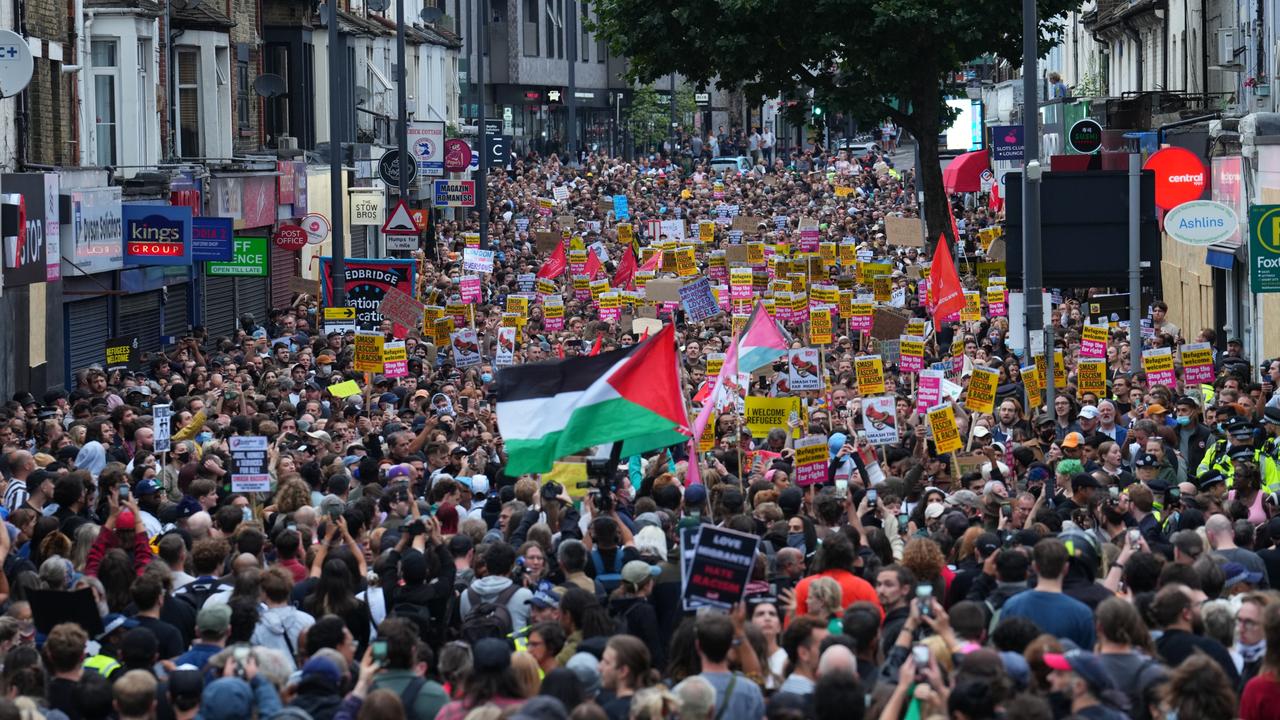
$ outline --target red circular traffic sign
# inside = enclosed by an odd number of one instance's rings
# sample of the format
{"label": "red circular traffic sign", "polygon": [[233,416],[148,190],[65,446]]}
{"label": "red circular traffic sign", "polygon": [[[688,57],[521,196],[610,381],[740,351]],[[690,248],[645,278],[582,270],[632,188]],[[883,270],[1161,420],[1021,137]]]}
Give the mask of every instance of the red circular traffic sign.
{"label": "red circular traffic sign", "polygon": [[286,224],[280,226],[274,237],[274,242],[279,246],[286,250],[295,252],[300,250],[307,245],[308,236],[305,230],[300,226],[292,224]]}
{"label": "red circular traffic sign", "polygon": [[461,172],[467,169],[471,163],[472,151],[466,141],[456,138],[452,138],[445,141],[444,148],[444,163],[446,171],[455,172]]}
{"label": "red circular traffic sign", "polygon": [[1192,152],[1182,147],[1166,147],[1150,156],[1144,166],[1144,170],[1153,170],[1155,177],[1155,204],[1165,210],[1170,210],[1184,203],[1201,199],[1207,186],[1207,171],[1202,161]]}

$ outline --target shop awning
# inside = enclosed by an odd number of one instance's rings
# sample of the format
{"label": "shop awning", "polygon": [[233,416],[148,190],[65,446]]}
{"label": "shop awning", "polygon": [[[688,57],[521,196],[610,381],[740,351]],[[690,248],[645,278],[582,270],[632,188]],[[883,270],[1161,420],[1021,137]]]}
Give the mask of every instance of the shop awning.
{"label": "shop awning", "polygon": [[944,188],[947,193],[968,192],[978,192],[981,188],[981,174],[990,167],[986,150],[978,150],[959,155],[952,160],[943,170],[943,178]]}

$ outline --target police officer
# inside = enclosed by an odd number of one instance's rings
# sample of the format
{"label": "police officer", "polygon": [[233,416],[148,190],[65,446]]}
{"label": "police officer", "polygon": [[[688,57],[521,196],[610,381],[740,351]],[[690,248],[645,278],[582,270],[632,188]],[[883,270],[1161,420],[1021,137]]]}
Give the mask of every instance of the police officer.
{"label": "police officer", "polygon": [[1261,420],[1261,427],[1266,436],[1259,454],[1259,465],[1262,476],[1262,485],[1264,492],[1271,493],[1280,492],[1280,407],[1267,406]]}
{"label": "police officer", "polygon": [[1243,459],[1258,462],[1256,455],[1260,453],[1254,449],[1255,435],[1255,426],[1245,418],[1237,416],[1227,421],[1223,427],[1227,438],[1216,441],[1206,453],[1197,470],[1197,476],[1202,476],[1211,470],[1217,470],[1225,477],[1227,487],[1231,488],[1234,483],[1234,474],[1233,459]]}
{"label": "police officer", "polygon": [[528,625],[513,632],[510,636],[517,651],[527,650],[528,637],[531,629],[540,622],[546,622],[550,621],[559,622],[560,616],[560,600],[563,594],[563,589],[555,586],[549,580],[541,580],[531,597],[525,602],[530,605],[529,621]]}
{"label": "police officer", "polygon": [[120,640],[126,631],[137,626],[136,621],[118,613],[110,613],[103,618],[104,630],[96,636],[95,642],[89,644],[87,650],[90,655],[84,662],[84,669],[94,671],[108,680],[122,668],[117,658]]}

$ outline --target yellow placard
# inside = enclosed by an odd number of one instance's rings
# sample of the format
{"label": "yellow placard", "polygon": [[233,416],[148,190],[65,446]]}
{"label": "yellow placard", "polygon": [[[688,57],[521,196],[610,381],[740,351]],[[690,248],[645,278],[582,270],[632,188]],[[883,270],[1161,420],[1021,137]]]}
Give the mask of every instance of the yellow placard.
{"label": "yellow placard", "polygon": [[882,359],[880,355],[867,355],[855,358],[855,372],[859,393],[864,397],[868,397],[883,394],[886,390]]}
{"label": "yellow placard", "polygon": [[618,239],[619,243],[629,245],[634,242],[634,229],[632,223],[621,223],[616,226]]}
{"label": "yellow placard", "polygon": [[965,306],[961,311],[960,317],[962,322],[975,322],[981,320],[981,295],[976,291],[964,291]]}
{"label": "yellow placard", "polygon": [[[744,419],[748,429],[754,438],[764,438],[774,428],[787,429],[789,420],[793,412],[798,419],[800,412],[800,399],[796,397],[775,398],[748,396],[745,400]],[[799,437],[799,426],[793,433],[793,437]]]}
{"label": "yellow placard", "polygon": [[1061,388],[1066,386],[1067,375],[1063,353],[1062,349],[1055,349],[1054,354],[1054,378],[1055,386]]}
{"label": "yellow placard", "polygon": [[764,245],[760,242],[747,242],[748,263],[754,265],[759,264],[764,262]]}
{"label": "yellow placard", "polygon": [[933,433],[936,451],[939,455],[959,450],[963,445],[956,421],[953,407],[949,404],[944,404],[930,409],[927,416],[929,425]]}
{"label": "yellow placard", "polygon": [[1006,299],[1006,288],[1003,286],[992,286],[988,288],[986,295],[986,300],[989,306],[992,305],[1004,303]]}
{"label": "yellow placard", "polygon": [[891,277],[884,275],[878,275],[873,278],[873,293],[875,301],[885,303],[890,301],[892,293],[892,281]]}
{"label": "yellow placard", "polygon": [[714,380],[719,374],[724,362],[724,353],[709,353],[706,355],[705,376],[708,381],[714,382]]}
{"label": "yellow placard", "polygon": [[852,194],[854,190],[852,187],[844,186],[835,186],[835,196],[839,198],[847,197]]}
{"label": "yellow placard", "polygon": [[713,243],[715,238],[715,224],[711,221],[701,221],[699,224],[699,230],[698,234],[699,242],[706,244]]}
{"label": "yellow placard", "polygon": [[998,370],[985,367],[978,366],[973,368],[968,387],[965,404],[966,408],[972,412],[986,414],[993,414],[999,378]]}
{"label": "yellow placard", "polygon": [[[716,416],[712,414],[698,440],[698,451],[703,453],[708,452],[714,449],[716,441],[715,424],[716,420]],[[690,419],[690,428],[694,423],[696,417]],[[692,462],[696,462],[696,459],[691,459]]]}
{"label": "yellow placard", "polygon": [[452,316],[437,318],[433,323],[434,335],[434,342],[437,347],[444,347],[448,345],[452,334],[456,329],[456,325]]}
{"label": "yellow placard", "polygon": [[697,267],[696,263],[695,252],[692,247],[677,249],[675,257],[675,267],[677,275],[684,277],[689,277],[697,275]]}
{"label": "yellow placard", "polygon": [[587,495],[589,488],[586,462],[560,461],[553,463],[551,470],[541,475],[540,479],[541,485],[553,481],[559,483],[565,490],[567,495],[572,498],[582,498]]}
{"label": "yellow placard", "polygon": [[441,306],[433,305],[424,305],[423,331],[424,335],[433,337],[434,329],[434,323],[439,319],[444,316],[445,308]]}
{"label": "yellow placard", "polygon": [[445,314],[450,317],[463,324],[470,324],[474,318],[474,305],[460,302],[454,303],[451,302],[446,305]]}
{"label": "yellow placard", "polygon": [[543,315],[544,319],[560,319],[564,317],[565,313],[565,306],[560,303],[555,304],[544,304],[543,309]]}
{"label": "yellow placard", "polygon": [[465,232],[462,233],[465,246],[471,248],[480,248],[480,233],[473,233]]}
{"label": "yellow placard", "polygon": [[528,317],[529,303],[528,298],[520,296],[511,295],[506,298],[506,312],[516,314],[522,317]]}
{"label": "yellow placard", "polygon": [[900,356],[905,357],[914,357],[923,358],[925,349],[925,343],[922,339],[916,340],[908,339],[908,337],[920,337],[918,336],[903,336],[900,340]]}
{"label": "yellow placard", "polygon": [[353,380],[349,380],[331,385],[326,388],[330,394],[338,398],[345,398],[359,394],[361,390],[358,384]]}
{"label": "yellow placard", "polygon": [[1037,356],[1034,364],[1021,367],[1020,372],[1026,391],[1029,409],[1034,410],[1043,404],[1043,394],[1045,387],[1042,378],[1042,368],[1044,361],[1042,356]]}
{"label": "yellow placard", "polygon": [[557,288],[555,281],[545,278],[538,278],[535,282],[535,288],[537,293],[541,295],[548,296],[553,295],[557,293]]}
{"label": "yellow placard", "polygon": [[384,336],[377,333],[359,333],[355,337],[353,368],[358,372],[382,373],[384,368],[383,353]]}
{"label": "yellow placard", "polygon": [[908,335],[924,338],[926,327],[926,321],[922,318],[913,318],[907,322],[906,333]]}
{"label": "yellow placard", "polygon": [[590,280],[588,286],[591,294],[592,300],[598,303],[600,299],[601,295],[609,291],[610,287],[608,279]]}
{"label": "yellow placard", "polygon": [[1106,389],[1107,369],[1106,359],[1086,359],[1082,358],[1077,361],[1077,385],[1079,394],[1091,393],[1098,397],[1104,397]]}
{"label": "yellow placard", "polygon": [[849,242],[843,242],[839,244],[839,260],[841,265],[846,266],[856,265],[857,261],[857,247],[855,243]]}
{"label": "yellow placard", "polygon": [[825,467],[828,460],[828,447],[825,441],[800,446],[795,448],[794,453],[794,461],[793,466],[797,468],[812,465],[821,464]]}
{"label": "yellow placard", "polygon": [[1171,371],[1174,367],[1174,363],[1172,353],[1163,353],[1159,354],[1144,355],[1142,359],[1143,370],[1149,375],[1152,373]]}
{"label": "yellow placard", "polygon": [[824,242],[819,244],[819,255],[826,265],[835,264],[837,256],[837,245],[833,242]]}
{"label": "yellow placard", "polygon": [[833,331],[831,310],[827,307],[811,309],[809,314],[810,326],[810,344],[815,345],[830,345],[833,341]]}

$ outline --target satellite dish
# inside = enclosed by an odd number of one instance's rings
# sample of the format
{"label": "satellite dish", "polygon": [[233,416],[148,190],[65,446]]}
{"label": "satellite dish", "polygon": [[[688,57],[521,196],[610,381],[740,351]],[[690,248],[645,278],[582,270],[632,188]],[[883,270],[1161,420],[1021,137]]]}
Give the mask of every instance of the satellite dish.
{"label": "satellite dish", "polygon": [[357,86],[355,89],[355,97],[357,106],[366,104],[368,102],[370,95],[368,88],[361,86]]}
{"label": "satellite dish", "polygon": [[254,81],[253,85],[257,94],[268,99],[284,95],[287,91],[287,87],[285,81],[280,75],[272,73],[267,73],[258,76]]}
{"label": "satellite dish", "polygon": [[366,5],[368,9],[374,12],[384,12],[388,5],[388,0],[366,0]]}
{"label": "satellite dish", "polygon": [[440,19],[443,15],[443,10],[438,7],[427,6],[422,9],[420,13],[420,18],[427,23],[433,23]]}

